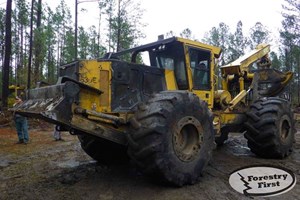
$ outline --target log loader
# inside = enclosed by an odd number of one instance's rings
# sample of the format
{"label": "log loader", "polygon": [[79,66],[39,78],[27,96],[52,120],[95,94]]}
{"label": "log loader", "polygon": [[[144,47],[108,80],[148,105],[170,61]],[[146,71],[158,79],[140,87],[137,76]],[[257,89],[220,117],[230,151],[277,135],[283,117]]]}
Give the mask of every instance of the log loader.
{"label": "log loader", "polygon": [[[130,159],[144,173],[153,176],[179,186],[196,183],[212,155],[212,151],[216,143],[220,145],[227,139],[229,132],[240,132],[245,135],[249,147],[256,155],[266,158],[284,158],[291,153],[295,134],[294,123],[289,101],[281,97],[293,74],[289,72],[284,73],[271,68],[271,62],[268,56],[270,45],[262,44],[248,54],[227,65],[218,68],[218,59],[221,54],[221,48],[199,42],[177,37],[173,37],[114,53],[108,53],[100,59],[90,60],[78,60],[60,67],[59,72],[60,77],[55,85],[40,87],[28,90],[26,94],[26,100],[13,111],[25,116],[39,118],[57,125],[62,130],[67,130],[78,137],[82,148],[85,152],[100,163],[118,163]],[[221,73],[220,90],[217,72],[220,68]],[[148,64],[141,59],[148,58]]]}

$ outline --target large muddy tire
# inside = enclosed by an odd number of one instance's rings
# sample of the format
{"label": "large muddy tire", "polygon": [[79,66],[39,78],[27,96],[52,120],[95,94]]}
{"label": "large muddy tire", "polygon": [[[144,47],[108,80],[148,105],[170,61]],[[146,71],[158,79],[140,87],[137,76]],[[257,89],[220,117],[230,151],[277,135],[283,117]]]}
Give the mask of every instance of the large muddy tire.
{"label": "large muddy tire", "polygon": [[283,99],[275,97],[268,98],[263,98],[256,101],[251,105],[249,112],[247,112],[247,121],[245,125],[246,130],[245,137],[248,141],[248,146],[252,152],[261,157],[266,158],[283,158],[291,154],[293,145],[295,132],[293,116],[290,106],[289,102]]}
{"label": "large muddy tire", "polygon": [[154,97],[144,104],[140,104],[135,115],[131,120],[132,130],[128,137],[128,153],[130,157],[142,172],[149,175],[157,177],[170,183],[180,186],[187,184],[193,184],[198,181],[204,168],[208,162],[211,156],[212,150],[214,146],[214,137],[212,115],[207,106],[207,104],[192,93],[180,91],[165,91],[154,95]]}
{"label": "large muddy tire", "polygon": [[127,151],[126,147],[115,143],[104,139],[98,138],[94,136],[86,134],[79,134],[78,137],[81,144],[82,149],[91,157],[95,160],[102,164],[116,164],[123,163],[127,161],[128,161]]}

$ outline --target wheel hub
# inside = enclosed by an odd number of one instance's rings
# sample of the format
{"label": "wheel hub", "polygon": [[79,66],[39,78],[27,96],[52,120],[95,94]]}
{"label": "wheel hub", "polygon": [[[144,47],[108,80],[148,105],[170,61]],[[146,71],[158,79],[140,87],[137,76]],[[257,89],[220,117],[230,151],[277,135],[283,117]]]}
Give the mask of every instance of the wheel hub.
{"label": "wheel hub", "polygon": [[200,151],[202,142],[203,142],[203,128],[201,124],[195,117],[191,116],[187,116],[179,120],[176,126],[173,136],[173,147],[175,151],[176,156],[181,160],[185,162],[188,162],[193,161]]}
{"label": "wheel hub", "polygon": [[291,130],[291,126],[289,122],[289,120],[287,116],[284,116],[281,121],[280,126],[280,139],[284,144],[289,135]]}

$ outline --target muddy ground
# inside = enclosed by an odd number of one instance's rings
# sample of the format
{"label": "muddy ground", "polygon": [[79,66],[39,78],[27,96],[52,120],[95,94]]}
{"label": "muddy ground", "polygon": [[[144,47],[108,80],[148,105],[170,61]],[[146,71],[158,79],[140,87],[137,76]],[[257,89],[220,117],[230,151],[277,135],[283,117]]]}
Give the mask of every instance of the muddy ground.
{"label": "muddy ground", "polygon": [[[194,185],[177,188],[154,182],[136,171],[130,164],[125,164],[117,166],[111,166],[99,165],[83,152],[76,137],[64,132],[62,134],[64,141],[54,141],[52,134],[52,126],[47,125],[43,125],[43,122],[37,122],[30,124],[30,142],[28,145],[20,144],[15,144],[17,140],[17,136],[14,128],[12,124],[0,127],[0,199],[72,199],[99,199],[103,200],[120,199],[152,199],[157,199],[161,200],[170,199],[174,200],[179,199],[187,200],[192,199],[250,199],[250,198],[238,193],[232,189],[228,183],[229,174],[238,168],[255,164],[271,164],[277,166],[282,166],[291,170],[296,174],[297,180],[296,186],[288,192],[280,195],[268,199],[300,199],[300,132],[298,131],[296,135],[295,151],[291,156],[283,160],[268,160],[259,158],[252,154],[246,146],[246,142],[241,135],[233,134],[223,147],[217,148],[214,152],[213,158],[206,169],[200,182]],[[38,124],[43,126],[36,126]]]}

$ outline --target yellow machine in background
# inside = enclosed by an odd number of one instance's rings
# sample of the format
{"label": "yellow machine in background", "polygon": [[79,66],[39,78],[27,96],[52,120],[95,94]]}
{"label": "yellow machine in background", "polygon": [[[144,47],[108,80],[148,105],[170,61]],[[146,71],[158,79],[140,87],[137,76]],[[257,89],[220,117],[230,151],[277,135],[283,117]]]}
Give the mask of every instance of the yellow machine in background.
{"label": "yellow machine in background", "polygon": [[[222,78],[222,90],[217,90],[216,92],[220,97],[215,98],[218,104],[223,108],[221,112],[218,109],[218,115],[220,119],[214,119],[222,125],[226,124],[237,125],[239,130],[241,126],[240,120],[245,121],[245,113],[249,112],[249,107],[253,104],[255,100],[276,96],[281,94],[294,75],[291,71],[285,73],[271,68],[271,62],[268,56],[270,49],[270,45],[264,44],[260,44],[255,49],[234,61],[224,66],[220,67]],[[223,126],[224,128],[223,135],[215,141],[219,144],[222,144],[227,138],[228,132],[234,131],[233,127],[228,128]],[[262,154],[260,149],[256,154]],[[233,122],[237,120],[237,123]]]}
{"label": "yellow machine in background", "polygon": [[21,97],[19,96],[24,96],[25,94],[25,88],[24,86],[14,85],[10,85],[9,88],[8,104],[8,107],[11,108],[12,108],[15,102],[15,98],[18,96]]}
{"label": "yellow machine in background", "polygon": [[[80,60],[60,67],[60,77],[56,85],[32,89],[27,92],[27,100],[14,109],[17,113],[30,117],[40,118],[55,124],[73,134],[77,135],[85,152],[99,162],[104,163],[115,163],[123,161],[129,157],[144,174],[155,175],[168,182],[178,185],[192,184],[199,180],[202,171],[210,159],[215,142],[220,145],[227,139],[229,132],[238,132],[245,133],[249,148],[259,156],[270,158],[284,158],[291,153],[295,133],[294,123],[289,101],[280,97],[285,87],[292,78],[292,72],[283,73],[271,68],[271,63],[268,57],[269,45],[260,45],[250,53],[227,65],[220,67],[221,73],[221,88],[218,88],[218,79],[215,73],[221,52],[221,48],[194,41],[177,37],[173,37],[115,53],[108,53],[103,58],[95,60]],[[148,58],[148,63],[139,63],[139,58]],[[130,62],[123,60],[130,57]]]}

